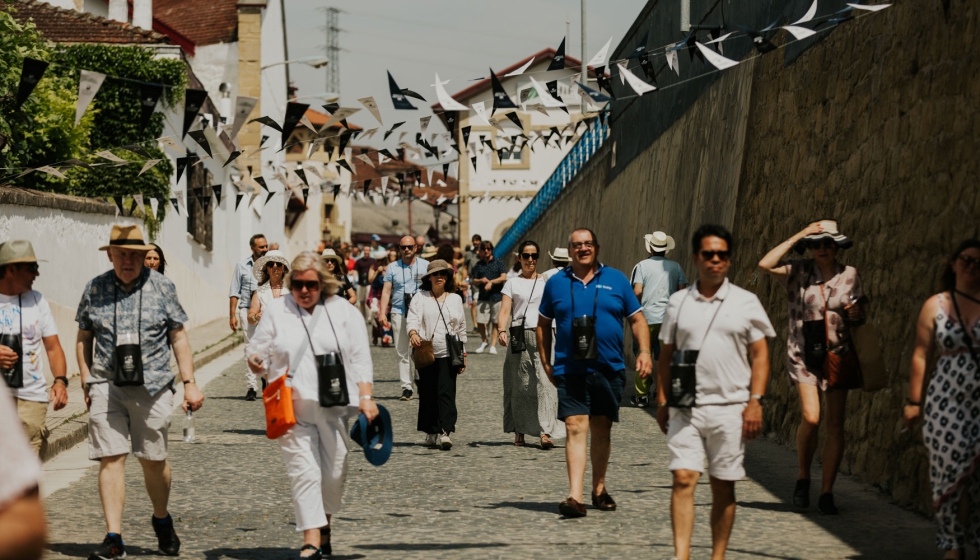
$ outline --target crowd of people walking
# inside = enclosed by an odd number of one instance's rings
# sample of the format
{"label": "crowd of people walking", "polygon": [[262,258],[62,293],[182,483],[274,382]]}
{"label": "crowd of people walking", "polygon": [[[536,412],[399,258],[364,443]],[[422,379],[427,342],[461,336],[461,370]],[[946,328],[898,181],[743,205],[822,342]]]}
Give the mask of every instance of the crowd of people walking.
{"label": "crowd of people walking", "polygon": [[[249,239],[250,255],[235,266],[229,293],[229,327],[245,339],[245,400],[264,400],[267,435],[278,442],[289,479],[297,529],[304,534],[299,557],[317,559],[331,554],[331,520],[341,510],[350,441],[361,443],[371,463],[382,464],[390,451],[392,429],[387,411],[374,402],[372,344],[395,347],[402,402],[418,399],[417,429],[425,446],[448,451],[459,420],[456,380],[467,371],[468,315],[481,339],[474,353],[505,351],[502,369],[502,429],[521,448],[529,435],[548,451],[564,438],[569,490],[556,509],[568,519],[587,516],[584,473],[591,459],[590,504],[601,512],[617,510],[607,471],[630,366],[634,369],[632,406],[657,408],[656,420],[666,437],[673,480],[670,505],[676,558],[690,559],[696,485],[707,468],[712,497],[711,526],[713,557],[722,559],[731,537],[736,512],[735,483],[745,477],[745,443],[762,434],[765,393],[770,384],[769,344],[777,333],[757,296],[728,280],[736,242],[724,226],[703,225],[694,232],[688,249],[696,276],[692,283],[668,253],[678,249],[674,238],[660,230],[642,237],[647,256],[628,275],[601,262],[599,238],[587,227],[571,231],[566,245],[547,252],[552,268],[543,271],[541,246],[531,239],[517,244],[513,270],[495,255],[493,243],[474,235],[472,250],[427,246],[423,237],[404,236],[395,247],[384,247],[375,235],[368,246],[323,246],[290,259],[258,233]],[[139,460],[152,509],[151,525],[163,555],[177,555],[181,546],[169,507],[172,474],[168,458],[168,434],[177,382],[183,385],[183,410],[191,414],[203,406],[205,396],[197,386],[185,324],[189,320],[166,273],[164,249],[145,242],[138,226],[116,226],[103,247],[112,268],[87,282],[75,315],[77,356],[88,419],[89,458],[99,463],[98,484],[107,532],[90,560],[125,558],[122,524],[125,496],[125,463],[130,451]],[[848,391],[867,386],[872,372],[866,335],[871,303],[857,269],[838,259],[853,243],[834,220],[815,221],[764,255],[757,267],[784,286],[787,304],[787,380],[799,397],[800,419],[796,437],[799,470],[795,486],[785,491],[799,511],[810,507],[812,469],[821,421],[825,427],[818,512],[839,515],[833,489],[846,445],[844,427]],[[980,240],[963,241],[945,262],[941,291],[924,302],[918,319],[904,419],[907,429],[921,421],[941,547],[949,558],[962,558],[965,546],[980,544],[980,346]],[[43,525],[37,489],[47,410],[65,407],[69,396],[66,360],[48,301],[32,287],[41,263],[28,240],[8,240],[0,245],[0,406],[0,533],[17,529],[20,540],[0,540],[1,557],[37,557],[41,549],[30,523]],[[625,352],[625,328],[632,334],[633,358]],[[44,357],[55,381],[44,380]],[[16,417],[24,430],[6,430]]]}

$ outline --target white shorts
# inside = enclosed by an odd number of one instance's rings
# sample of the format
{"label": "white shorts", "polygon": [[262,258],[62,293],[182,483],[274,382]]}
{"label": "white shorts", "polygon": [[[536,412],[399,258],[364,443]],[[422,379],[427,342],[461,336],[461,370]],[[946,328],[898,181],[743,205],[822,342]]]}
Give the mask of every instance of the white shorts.
{"label": "white shorts", "polygon": [[168,457],[168,433],[171,423],[174,394],[167,386],[151,397],[144,386],[117,387],[110,382],[89,384],[90,407],[88,427],[89,459],[93,460],[120,455],[129,455],[130,449],[137,458],[161,462]]}
{"label": "white shorts", "polygon": [[496,325],[499,312],[501,306],[501,302],[480,301],[477,304],[477,318],[476,322],[479,324],[489,324]]}
{"label": "white shorts", "polygon": [[742,414],[747,403],[738,404],[701,406],[690,409],[671,408],[667,439],[671,457],[668,469],[672,471],[677,470],[689,470],[703,473],[705,460],[707,459],[709,475],[714,478],[727,481],[735,481],[746,477],[743,463],[745,446],[742,438],[743,422]]}

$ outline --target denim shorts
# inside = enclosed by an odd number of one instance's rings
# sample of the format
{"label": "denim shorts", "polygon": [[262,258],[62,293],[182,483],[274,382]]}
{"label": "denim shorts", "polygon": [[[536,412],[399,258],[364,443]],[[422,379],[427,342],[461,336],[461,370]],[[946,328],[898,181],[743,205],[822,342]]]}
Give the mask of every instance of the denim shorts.
{"label": "denim shorts", "polygon": [[619,408],[626,381],[626,374],[624,369],[613,373],[595,372],[590,372],[586,374],[567,374],[555,376],[558,396],[558,417],[561,421],[570,416],[582,415],[597,416],[604,416],[615,422],[619,422]]}

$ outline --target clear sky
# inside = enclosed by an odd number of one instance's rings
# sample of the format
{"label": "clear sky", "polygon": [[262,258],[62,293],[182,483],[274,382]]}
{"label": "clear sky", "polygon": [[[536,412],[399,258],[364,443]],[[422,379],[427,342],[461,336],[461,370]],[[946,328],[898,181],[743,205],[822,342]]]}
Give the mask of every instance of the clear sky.
{"label": "clear sky", "polygon": [[[566,20],[570,21],[570,35],[566,44],[566,55],[581,58],[581,0],[285,0],[289,59],[326,54],[326,7],[340,8],[340,56],[341,106],[360,107],[357,98],[374,96],[381,109],[385,127],[399,121],[408,121],[403,130],[418,131],[418,118],[431,114],[428,107],[435,102],[434,75],[437,71],[443,81],[452,79],[445,87],[452,94],[466,87],[472,79],[486,76],[490,67],[497,71],[548,47],[556,48],[566,33]],[[587,61],[612,37],[612,51],[629,28],[647,0],[587,0]],[[326,92],[326,69],[312,69],[302,63],[290,66],[291,79],[302,97]],[[411,98],[418,111],[394,111],[389,97],[386,70],[390,71],[400,87],[414,90],[427,99],[427,104]],[[349,121],[366,128],[379,126],[364,108]],[[428,131],[437,132],[444,129],[434,119]],[[321,102],[314,99],[302,99],[318,110]]]}

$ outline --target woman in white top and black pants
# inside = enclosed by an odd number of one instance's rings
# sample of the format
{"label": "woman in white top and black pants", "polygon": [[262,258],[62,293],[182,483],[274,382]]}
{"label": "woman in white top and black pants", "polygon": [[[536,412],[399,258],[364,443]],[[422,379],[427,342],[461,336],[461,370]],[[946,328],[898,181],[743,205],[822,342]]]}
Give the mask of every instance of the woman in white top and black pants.
{"label": "woman in white top and black pants", "polygon": [[[373,368],[366,329],[359,311],[336,294],[340,284],[328,271],[318,255],[305,251],[293,261],[287,281],[291,292],[266,306],[248,348],[248,364],[252,371],[266,376],[270,382],[283,375],[290,375],[296,424],[278,439],[291,484],[297,531],[304,531],[304,544],[299,557],[317,559],[330,554],[330,516],[340,510],[347,468],[347,418],[359,410],[372,422],[379,411],[373,399]],[[321,407],[317,357],[338,352],[345,369],[348,405]]]}
{"label": "woman in white top and black pants", "polygon": [[[514,446],[525,446],[524,435],[528,434],[540,438],[541,449],[550,449],[555,446],[551,438],[565,438],[566,434],[564,423],[557,420],[558,397],[556,388],[547,378],[539,357],[536,333],[538,308],[548,279],[537,273],[536,267],[540,254],[539,246],[533,241],[525,241],[519,246],[518,254],[521,271],[520,275],[507,280],[502,290],[503,300],[498,318],[499,343],[503,346],[511,345],[505,359],[503,374],[504,396],[504,432],[515,432]],[[512,329],[521,332],[521,339],[509,339],[507,323],[511,318]]]}
{"label": "woman in white top and black pants", "polygon": [[408,312],[406,324],[412,347],[417,349],[424,340],[432,342],[435,361],[431,365],[418,368],[419,407],[417,429],[427,434],[425,444],[432,446],[438,445],[444,450],[451,449],[452,443],[449,434],[454,432],[457,419],[456,397],[456,376],[464,372],[466,366],[453,368],[446,338],[447,334],[456,336],[460,342],[465,343],[467,339],[465,313],[461,297],[456,293],[452,266],[444,260],[434,260],[428,264],[426,273],[422,276],[420,290],[412,299]]}

